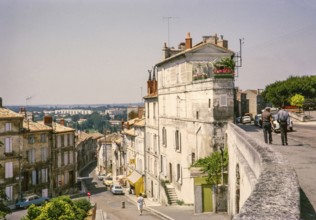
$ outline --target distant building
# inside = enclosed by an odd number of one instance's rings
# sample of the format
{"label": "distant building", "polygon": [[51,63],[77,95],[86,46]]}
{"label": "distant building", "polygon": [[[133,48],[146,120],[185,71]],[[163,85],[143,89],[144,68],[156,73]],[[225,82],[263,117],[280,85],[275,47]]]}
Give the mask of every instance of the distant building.
{"label": "distant building", "polygon": [[89,115],[93,113],[93,111],[92,110],[78,109],[58,109],[60,110],[55,110],[54,113],[58,115],[59,114],[64,115],[68,114],[73,115],[77,115],[81,114],[82,115]]}
{"label": "distant building", "polygon": [[258,114],[261,114],[261,110],[265,108],[266,104],[262,96],[262,89],[252,90],[249,89],[244,91],[240,90],[237,87],[237,99],[238,111],[237,116],[243,117],[246,114],[251,114],[253,117]]}

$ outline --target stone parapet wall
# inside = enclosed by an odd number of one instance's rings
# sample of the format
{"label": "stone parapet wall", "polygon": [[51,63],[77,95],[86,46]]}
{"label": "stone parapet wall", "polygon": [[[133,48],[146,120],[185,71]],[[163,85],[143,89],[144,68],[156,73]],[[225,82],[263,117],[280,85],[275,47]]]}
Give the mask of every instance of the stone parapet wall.
{"label": "stone parapet wall", "polygon": [[227,144],[229,152],[229,172],[228,211],[229,215],[233,216],[233,220],[246,219],[300,219],[300,199],[298,178],[293,168],[287,162],[282,155],[274,151],[271,147],[260,140],[254,140],[243,130],[230,122],[226,133]]}

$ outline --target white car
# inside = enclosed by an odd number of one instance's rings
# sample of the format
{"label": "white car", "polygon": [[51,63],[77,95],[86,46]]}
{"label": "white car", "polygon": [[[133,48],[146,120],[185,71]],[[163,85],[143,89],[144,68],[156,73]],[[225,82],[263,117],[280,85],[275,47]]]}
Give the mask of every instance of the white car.
{"label": "white car", "polygon": [[113,185],[111,189],[112,194],[117,195],[118,194],[123,195],[124,193],[123,188],[119,185]]}
{"label": "white car", "polygon": [[251,117],[249,116],[243,116],[241,120],[241,121],[243,124],[250,123],[251,123]]}
{"label": "white car", "polygon": [[100,174],[99,176],[98,174],[98,179],[102,181],[106,176],[106,174]]}
{"label": "white car", "polygon": [[[275,117],[277,116],[272,117],[274,118],[273,120],[273,124],[272,128],[273,132],[277,133],[280,132],[280,126],[277,120],[275,120]],[[288,125],[287,123],[287,131],[293,131],[293,122],[290,118],[289,122],[290,121]]]}

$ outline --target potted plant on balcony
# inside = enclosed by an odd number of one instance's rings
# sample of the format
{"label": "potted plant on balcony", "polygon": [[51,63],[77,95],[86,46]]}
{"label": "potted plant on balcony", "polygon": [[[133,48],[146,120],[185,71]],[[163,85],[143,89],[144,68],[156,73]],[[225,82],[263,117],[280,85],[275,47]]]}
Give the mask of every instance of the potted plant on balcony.
{"label": "potted plant on balcony", "polygon": [[235,75],[234,74],[235,63],[233,59],[226,57],[227,58],[222,58],[222,59],[214,63],[214,68],[213,72],[214,74],[214,78],[231,78]]}

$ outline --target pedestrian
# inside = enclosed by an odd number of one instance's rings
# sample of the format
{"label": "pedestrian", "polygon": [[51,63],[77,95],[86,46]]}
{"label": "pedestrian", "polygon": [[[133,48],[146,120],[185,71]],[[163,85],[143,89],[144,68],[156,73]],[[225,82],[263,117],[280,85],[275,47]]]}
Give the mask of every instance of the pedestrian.
{"label": "pedestrian", "polygon": [[287,136],[287,126],[290,122],[289,112],[285,111],[283,107],[280,107],[278,112],[277,115],[277,120],[280,126],[281,137],[282,145],[288,145]]}
{"label": "pedestrian", "polygon": [[145,202],[143,196],[142,198],[142,193],[140,193],[138,198],[137,199],[137,206],[139,211],[139,215],[142,215],[143,207],[144,204],[145,206]]}
{"label": "pedestrian", "polygon": [[273,144],[272,143],[272,125],[273,121],[272,116],[270,112],[270,107],[266,107],[263,113],[262,114],[262,123],[263,128],[264,138],[265,143]]}

